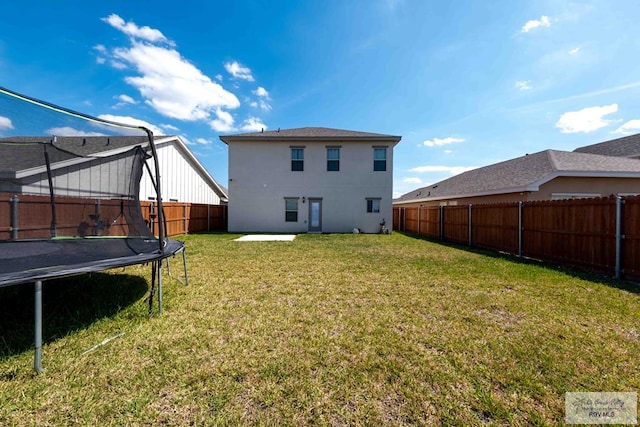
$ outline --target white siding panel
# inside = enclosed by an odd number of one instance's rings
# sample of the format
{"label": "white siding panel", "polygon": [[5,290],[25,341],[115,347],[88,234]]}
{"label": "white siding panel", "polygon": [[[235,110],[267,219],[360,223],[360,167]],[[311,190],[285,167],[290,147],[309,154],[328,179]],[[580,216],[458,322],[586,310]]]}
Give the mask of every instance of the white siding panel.
{"label": "white siding panel", "polygon": [[[163,144],[157,147],[158,157],[161,173],[161,190],[165,201],[172,199],[176,199],[180,202],[202,203],[209,204],[220,204],[220,198],[210,186],[205,178],[198,172],[185,155],[172,144]],[[155,192],[147,171],[145,169],[141,184],[140,196],[142,200],[147,200],[151,197],[155,197]],[[153,172],[153,163],[148,164]]]}

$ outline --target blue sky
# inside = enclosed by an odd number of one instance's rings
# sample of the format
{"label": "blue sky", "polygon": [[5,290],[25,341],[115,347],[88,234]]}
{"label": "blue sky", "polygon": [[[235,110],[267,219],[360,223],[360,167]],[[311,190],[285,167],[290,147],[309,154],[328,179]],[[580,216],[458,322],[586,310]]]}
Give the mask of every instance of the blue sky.
{"label": "blue sky", "polygon": [[218,135],[267,129],[319,126],[401,135],[402,140],[395,150],[394,196],[441,180],[468,169],[551,148],[564,150],[640,132],[640,38],[635,30],[640,19],[640,4],[637,0],[569,1],[551,0],[443,1],[409,0],[223,1],[123,1],[91,2],[25,1],[3,3],[0,30],[0,86],[72,109],[117,121],[145,123],[157,133],[182,135],[198,158],[220,184],[227,185],[227,150]]}

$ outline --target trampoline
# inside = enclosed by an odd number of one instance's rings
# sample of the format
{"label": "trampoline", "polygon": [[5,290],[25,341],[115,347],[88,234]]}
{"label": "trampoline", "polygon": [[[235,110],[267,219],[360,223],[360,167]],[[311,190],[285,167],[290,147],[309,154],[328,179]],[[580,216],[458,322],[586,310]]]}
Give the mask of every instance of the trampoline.
{"label": "trampoline", "polygon": [[[186,278],[186,261],[183,243],[166,237],[160,182],[159,164],[152,132],[146,128],[103,120],[0,88],[0,287],[33,284],[35,289],[35,342],[34,369],[42,373],[42,288],[47,280],[145,263],[151,264],[152,280],[149,298],[149,315],[157,294],[158,312],[162,314],[162,263],[164,259],[182,252]],[[155,192],[153,212],[143,212],[139,197],[141,179],[150,181]]]}

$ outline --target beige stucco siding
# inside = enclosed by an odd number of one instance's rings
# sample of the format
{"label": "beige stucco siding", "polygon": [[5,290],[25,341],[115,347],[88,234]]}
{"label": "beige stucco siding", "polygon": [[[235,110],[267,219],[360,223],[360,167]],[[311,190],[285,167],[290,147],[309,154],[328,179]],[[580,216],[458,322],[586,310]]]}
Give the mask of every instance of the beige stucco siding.
{"label": "beige stucco siding", "polygon": [[[237,141],[229,144],[229,231],[234,232],[262,231],[267,232],[308,232],[309,198],[322,198],[322,232],[350,232],[356,227],[369,234],[379,230],[383,218],[390,227],[392,218],[392,179],[393,143],[323,141],[285,142],[262,141],[254,142]],[[373,147],[387,146],[387,170],[383,172],[373,172]],[[299,198],[298,222],[285,222],[285,198]],[[304,147],[304,171],[291,171],[291,147]],[[340,147],[340,171],[327,171],[327,147]],[[366,213],[366,198],[380,198],[380,213]]]}

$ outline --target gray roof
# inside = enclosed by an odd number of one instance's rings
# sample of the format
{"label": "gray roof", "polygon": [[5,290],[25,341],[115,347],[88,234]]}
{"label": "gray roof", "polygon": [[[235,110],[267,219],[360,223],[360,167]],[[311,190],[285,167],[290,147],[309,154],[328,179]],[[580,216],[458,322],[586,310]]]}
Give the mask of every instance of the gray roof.
{"label": "gray roof", "polygon": [[593,177],[597,176],[630,177],[640,178],[640,160],[564,151],[552,150],[543,151],[468,171],[431,185],[414,190],[393,201],[397,203],[402,203],[455,198],[526,191],[537,191],[540,185],[558,176],[576,176]]}
{"label": "gray roof", "polygon": [[274,141],[283,140],[307,140],[311,141],[315,140],[320,141],[355,140],[399,142],[402,136],[387,135],[375,133],[356,131],[336,129],[320,127],[304,127],[298,128],[257,132],[220,136],[221,140],[226,143],[235,141],[262,140]]}
{"label": "gray roof", "polygon": [[577,152],[595,154],[619,157],[640,157],[640,134],[636,134],[607,141],[591,145],[577,148],[573,151]]}
{"label": "gray roof", "polygon": [[[92,156],[104,152],[131,147],[138,145],[143,146],[148,142],[147,136],[119,136],[115,137],[99,136],[90,137],[57,137],[52,147],[48,145],[48,151],[51,163],[54,163],[78,157]],[[12,137],[0,138],[0,173],[13,172],[34,168],[44,165],[44,145],[52,141],[54,137],[33,136]]]}

